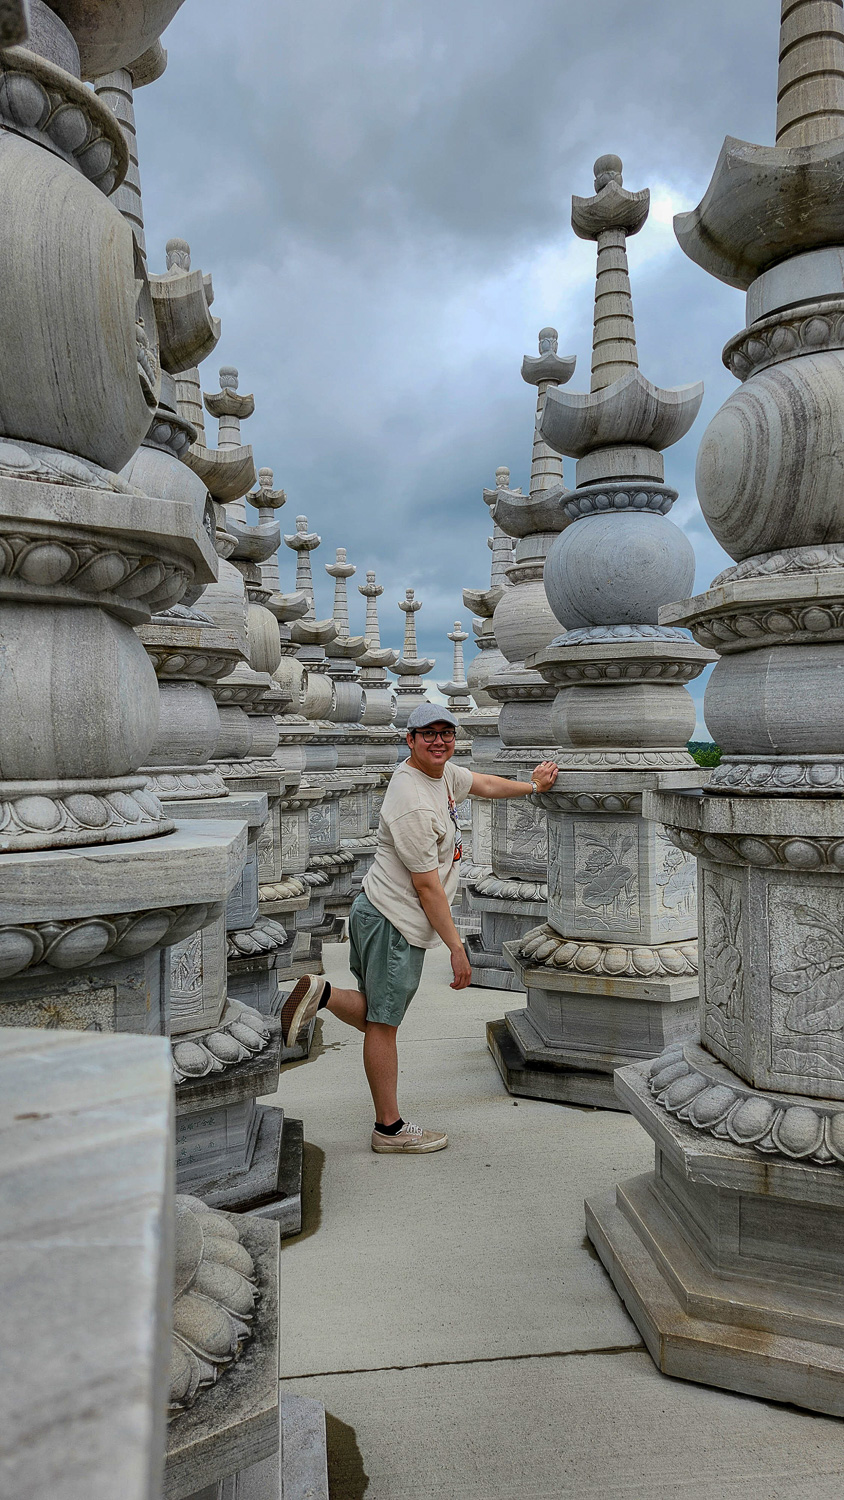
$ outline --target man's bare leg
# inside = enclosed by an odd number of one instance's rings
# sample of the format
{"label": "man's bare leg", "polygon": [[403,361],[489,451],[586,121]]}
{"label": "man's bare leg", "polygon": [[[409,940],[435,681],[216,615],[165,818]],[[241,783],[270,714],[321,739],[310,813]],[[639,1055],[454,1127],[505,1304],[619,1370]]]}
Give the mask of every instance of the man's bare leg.
{"label": "man's bare leg", "polygon": [[401,1118],[397,1100],[398,1061],[397,1054],[397,1027],[383,1023],[367,1022],[365,1029],[363,1055],[364,1067],[374,1102],[377,1125],[392,1125]]}
{"label": "man's bare leg", "polygon": [[359,990],[341,989],[332,984],[330,997],[325,1008],[346,1024],[362,1032],[366,1031],[366,1017],[367,1005],[366,998]]}

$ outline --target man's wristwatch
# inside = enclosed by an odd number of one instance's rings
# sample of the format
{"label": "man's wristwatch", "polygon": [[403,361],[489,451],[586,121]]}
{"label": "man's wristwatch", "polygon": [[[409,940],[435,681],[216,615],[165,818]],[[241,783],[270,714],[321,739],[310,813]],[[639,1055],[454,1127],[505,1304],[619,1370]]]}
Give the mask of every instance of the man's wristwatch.
{"label": "man's wristwatch", "polygon": [[531,779],[531,789],[533,794],[539,794],[539,789],[535,780]]}

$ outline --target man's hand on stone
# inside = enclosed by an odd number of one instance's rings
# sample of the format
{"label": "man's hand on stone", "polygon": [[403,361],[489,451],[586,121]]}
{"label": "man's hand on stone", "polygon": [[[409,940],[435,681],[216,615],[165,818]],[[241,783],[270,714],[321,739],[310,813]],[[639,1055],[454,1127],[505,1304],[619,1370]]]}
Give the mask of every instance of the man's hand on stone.
{"label": "man's hand on stone", "polygon": [[452,950],[450,956],[454,978],[450,987],[457,990],[467,987],[471,981],[471,966],[465,951],[462,945],[457,949]]}
{"label": "man's hand on stone", "polygon": [[532,774],[532,780],[536,785],[539,792],[546,792],[552,787],[557,778],[558,772],[558,767],[554,762],[546,760],[539,763],[535,768]]}

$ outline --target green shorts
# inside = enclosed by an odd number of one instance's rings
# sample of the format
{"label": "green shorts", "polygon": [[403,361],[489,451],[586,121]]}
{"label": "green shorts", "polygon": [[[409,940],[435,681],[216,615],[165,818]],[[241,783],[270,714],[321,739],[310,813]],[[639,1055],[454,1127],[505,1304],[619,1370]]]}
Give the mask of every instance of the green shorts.
{"label": "green shorts", "polygon": [[362,891],[352,904],[348,924],[350,951],[350,967],[367,1002],[367,1021],[399,1026],[420,983],[425,949],[411,945],[395,926],[374,907]]}

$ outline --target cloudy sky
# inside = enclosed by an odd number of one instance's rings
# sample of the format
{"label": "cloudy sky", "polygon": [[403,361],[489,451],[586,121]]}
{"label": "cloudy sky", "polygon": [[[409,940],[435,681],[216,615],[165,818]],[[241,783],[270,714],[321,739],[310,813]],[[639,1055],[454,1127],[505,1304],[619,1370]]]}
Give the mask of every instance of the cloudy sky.
{"label": "cloudy sky", "polygon": [[[194,263],[213,274],[223,339],[202,374],[212,390],[219,364],[235,363],[257,407],[243,434],[288,493],[285,531],[302,512],[324,540],[315,561],[319,614],[330,614],[331,582],[319,567],[343,544],[361,573],[373,566],[383,584],[382,637],[398,645],[404,620],[396,605],[410,584],[424,603],[417,620],[422,651],[438,658],[433,678],[450,677],[449,628],[458,616],[467,623],[460,590],[488,583],[488,514],[480,495],[501,462],[510,465],[513,483],[527,487],[536,393],[518,375],[523,353],[536,351],[536,331],[549,322],[560,330],[560,351],[579,357],[571,389],[588,389],[595,246],[574,238],[569,221],[571,193],[592,193],[594,157],[610,150],[624,157],[626,187],[652,189],[651,219],[629,247],[641,369],[665,387],[705,379],[703,411],[689,437],[667,454],[667,478],[681,493],[673,514],[696,546],[699,589],[726,563],[700,516],[694,493],[694,456],[706,422],[735,384],[719,360],[723,343],[744,324],[743,297],[687,263],[672,237],[671,215],[700,201],[725,134],[773,142],[779,4],[773,0],[469,0],[241,0],[188,0],[165,36],[170,66],[162,79],[136,96],[150,267],[163,270],[165,239],[178,233],[191,241]],[[294,557],[282,549],[282,586],[293,587]]]}

